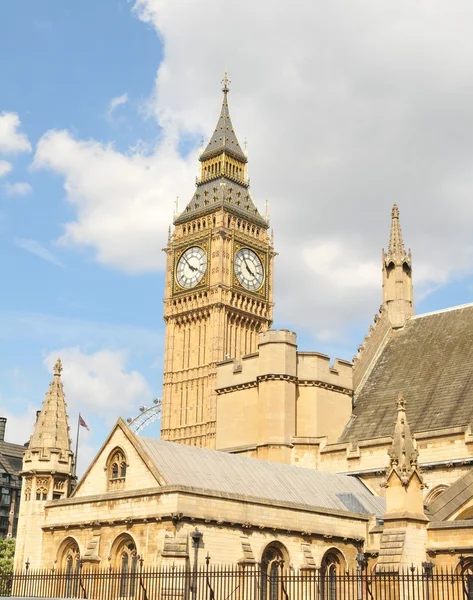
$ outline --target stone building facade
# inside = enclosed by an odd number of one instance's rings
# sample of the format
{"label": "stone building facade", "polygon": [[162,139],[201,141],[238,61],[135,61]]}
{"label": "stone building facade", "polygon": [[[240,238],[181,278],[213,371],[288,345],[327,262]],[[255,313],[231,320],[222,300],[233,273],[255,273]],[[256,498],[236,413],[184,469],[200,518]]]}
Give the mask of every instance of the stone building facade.
{"label": "stone building facade", "polygon": [[140,558],[147,565],[190,564],[190,540],[198,528],[198,561],[203,564],[207,552],[220,563],[262,564],[270,551],[295,568],[343,571],[356,566],[356,556],[364,555],[369,568],[393,569],[430,562],[457,568],[461,554],[473,565],[473,376],[473,304],[425,315],[414,315],[412,258],[403,243],[397,205],[393,207],[388,251],[382,253],[382,305],[354,361],[334,360],[319,353],[298,352],[295,332],[272,330],[274,246],[267,219],[259,214],[248,191],[247,158],[236,137],[228,110],[228,80],[224,78],[223,102],[216,130],[200,158],[201,170],[194,196],[181,215],[177,215],[167,246],[165,305],[166,338],[162,413],[162,441],[135,436],[120,418],[73,493],[74,474],[59,361],[23,461],[23,482],[15,567],[67,569],[85,563],[90,568],[128,568]]}

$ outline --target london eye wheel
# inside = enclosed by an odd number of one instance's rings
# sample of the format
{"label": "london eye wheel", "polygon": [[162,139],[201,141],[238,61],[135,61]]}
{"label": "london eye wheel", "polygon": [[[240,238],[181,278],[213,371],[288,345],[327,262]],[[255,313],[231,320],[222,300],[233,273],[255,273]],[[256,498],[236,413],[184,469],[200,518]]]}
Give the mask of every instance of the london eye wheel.
{"label": "london eye wheel", "polygon": [[162,400],[159,398],[155,398],[152,405],[148,407],[146,406],[139,406],[140,413],[135,417],[128,417],[126,420],[130,428],[133,433],[139,433],[149,425],[157,420],[161,418]]}

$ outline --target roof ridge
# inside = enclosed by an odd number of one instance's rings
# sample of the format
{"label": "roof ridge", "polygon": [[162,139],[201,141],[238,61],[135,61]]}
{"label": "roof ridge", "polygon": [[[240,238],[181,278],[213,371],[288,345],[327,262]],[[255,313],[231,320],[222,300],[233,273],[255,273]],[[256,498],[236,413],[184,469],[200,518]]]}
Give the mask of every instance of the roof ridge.
{"label": "roof ridge", "polygon": [[409,320],[410,321],[438,314],[440,314],[457,310],[461,310],[461,309],[473,307],[473,302],[469,303],[464,304],[437,310],[417,315],[413,315]]}

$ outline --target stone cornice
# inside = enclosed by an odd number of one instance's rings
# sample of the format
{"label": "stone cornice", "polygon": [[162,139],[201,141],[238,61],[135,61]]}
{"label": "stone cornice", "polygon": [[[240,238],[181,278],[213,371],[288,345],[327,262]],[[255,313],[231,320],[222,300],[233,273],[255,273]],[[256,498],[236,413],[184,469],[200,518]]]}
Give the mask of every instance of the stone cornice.
{"label": "stone cornice", "polygon": [[124,526],[128,528],[140,524],[148,524],[170,522],[175,526],[181,523],[186,523],[208,525],[215,525],[219,527],[225,526],[233,528],[240,528],[246,532],[250,531],[260,531],[291,535],[296,535],[308,538],[331,540],[338,542],[352,543],[357,547],[365,541],[365,537],[352,537],[298,529],[292,527],[288,528],[276,527],[254,523],[247,521],[232,521],[221,519],[208,519],[180,513],[167,513],[162,515],[149,517],[133,517],[117,519],[106,519],[63,524],[58,524],[44,525],[41,529],[45,532],[67,531],[78,529],[96,529],[104,527],[115,527]]}
{"label": "stone cornice", "polygon": [[301,380],[294,376],[286,374],[280,374],[272,373],[258,376],[255,381],[253,380],[219,388],[215,391],[219,395],[256,387],[262,382],[279,380],[289,382],[300,386],[301,387],[315,387],[332,391],[351,396],[353,391],[347,388],[319,380]]}

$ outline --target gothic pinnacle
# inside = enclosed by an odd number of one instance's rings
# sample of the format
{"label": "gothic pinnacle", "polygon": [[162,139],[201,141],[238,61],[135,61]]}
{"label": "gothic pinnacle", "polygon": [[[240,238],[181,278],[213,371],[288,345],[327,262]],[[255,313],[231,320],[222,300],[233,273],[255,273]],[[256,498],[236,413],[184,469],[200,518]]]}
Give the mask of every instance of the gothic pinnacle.
{"label": "gothic pinnacle", "polygon": [[391,225],[390,236],[387,255],[387,259],[391,259],[395,262],[398,262],[408,258],[405,249],[402,237],[399,215],[399,207],[394,203],[391,214]]}
{"label": "gothic pinnacle", "polygon": [[397,417],[393,437],[392,446],[388,452],[390,459],[390,470],[394,469],[398,474],[403,483],[407,483],[414,470],[417,469],[418,451],[408,423],[405,409],[406,405],[402,392],[400,392],[397,401]]}

